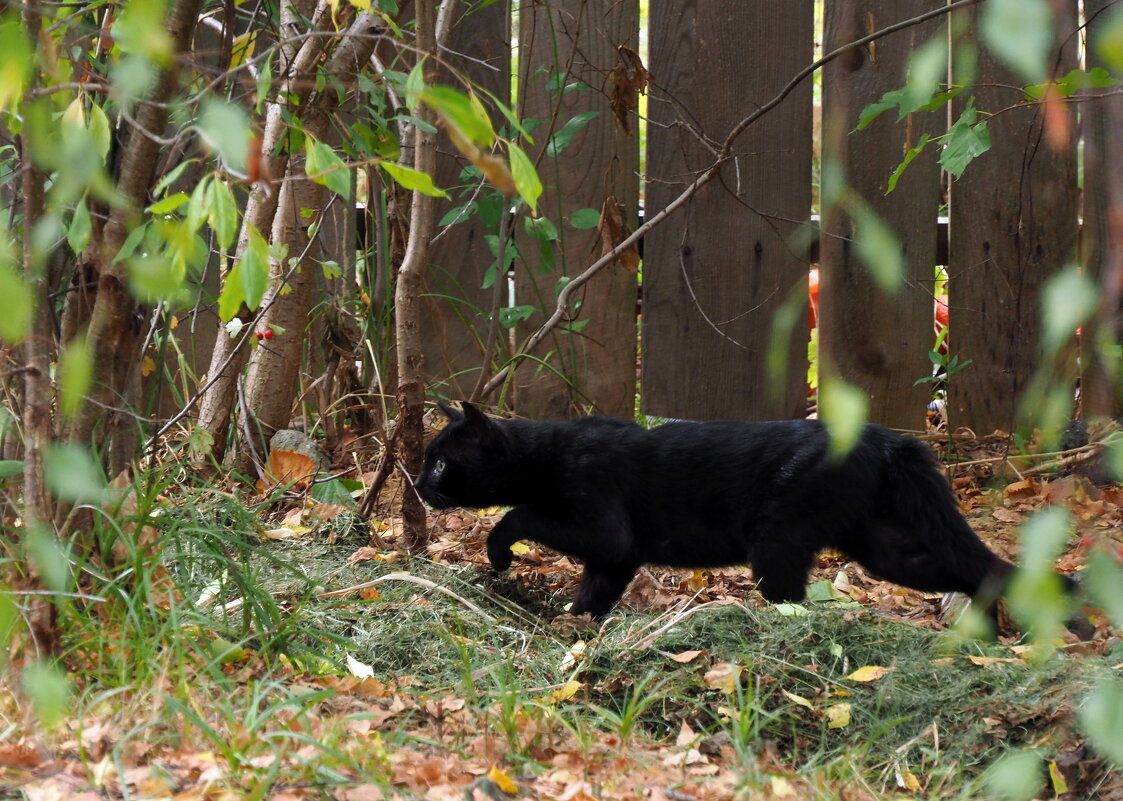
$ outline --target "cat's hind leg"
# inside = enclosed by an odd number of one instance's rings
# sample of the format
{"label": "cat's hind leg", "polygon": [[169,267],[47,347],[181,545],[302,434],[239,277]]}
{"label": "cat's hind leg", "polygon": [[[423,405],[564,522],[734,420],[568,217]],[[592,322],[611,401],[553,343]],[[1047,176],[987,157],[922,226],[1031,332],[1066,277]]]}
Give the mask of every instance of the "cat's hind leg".
{"label": "cat's hind leg", "polygon": [[569,611],[574,615],[589,614],[595,619],[603,618],[622,596],[635,574],[636,567],[609,567],[587,564],[581,577],[579,588]]}

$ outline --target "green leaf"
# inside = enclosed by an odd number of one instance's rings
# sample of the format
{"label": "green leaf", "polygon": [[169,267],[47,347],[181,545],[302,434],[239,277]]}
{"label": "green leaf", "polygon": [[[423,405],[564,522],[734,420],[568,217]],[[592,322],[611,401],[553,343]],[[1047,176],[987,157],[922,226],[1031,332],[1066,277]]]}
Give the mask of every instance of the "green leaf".
{"label": "green leaf", "polygon": [[100,468],[95,461],[87,448],[76,444],[57,444],[44,446],[43,453],[45,479],[48,486],[59,499],[77,503],[99,503],[104,495],[106,484]]}
{"label": "green leaf", "polygon": [[0,338],[10,344],[17,344],[25,338],[30,330],[34,306],[31,292],[22,275],[11,267],[8,259],[0,257],[0,298],[4,298],[4,310],[0,317]]}
{"label": "green leaf", "polygon": [[1110,69],[1117,73],[1123,72],[1123,8],[1115,8],[1109,15],[1106,11],[1101,13],[1101,17],[1095,21],[1094,45],[1097,52]]}
{"label": "green leaf", "polygon": [[829,451],[834,459],[843,459],[857,443],[861,436],[868,416],[869,406],[869,398],[861,389],[837,378],[828,378],[823,380],[820,389],[820,417],[827,428],[830,439]]}
{"label": "green leaf", "polygon": [[910,58],[907,82],[900,100],[899,119],[931,103],[933,96],[947,79],[947,68],[948,58],[946,32],[942,27],[939,32],[915,50]]}
{"label": "green leaf", "polygon": [[410,71],[405,82],[404,89],[406,105],[410,112],[415,112],[425,89],[424,74],[424,68],[426,59],[420,58]]}
{"label": "green leaf", "polygon": [[89,242],[92,230],[92,222],[86,198],[82,197],[77,203],[67,231],[67,240],[70,247],[75,254],[81,256]]}
{"label": "green leaf", "polygon": [[1049,649],[1062,630],[1067,611],[1067,602],[1060,579],[1052,568],[1069,535],[1069,514],[1063,507],[1050,507],[1033,515],[1022,525],[1020,533],[1021,542],[1020,563],[1009,583],[1008,601],[1016,619],[1031,632],[1035,643]]}
{"label": "green leaf", "polygon": [[17,460],[0,460],[0,480],[22,475],[24,470],[24,462]]}
{"label": "green leaf", "polygon": [[1072,340],[1077,329],[1089,319],[1098,305],[1099,293],[1093,281],[1087,276],[1082,274],[1079,266],[1073,264],[1068,266],[1047,281],[1042,294],[1043,323],[1042,342],[1047,353],[1054,354],[1067,342]]}
{"label": "green leaf", "polygon": [[71,686],[65,674],[55,665],[45,661],[35,660],[24,668],[22,678],[23,689],[40,724],[48,729],[54,728],[63,722],[71,714]]}
{"label": "green leaf", "polygon": [[1028,83],[1041,82],[1048,74],[1050,54],[1053,46],[1054,28],[1053,16],[1049,0],[989,0],[981,6],[980,31],[988,48],[998,59],[1016,72]]}
{"label": "green leaf", "polygon": [[529,319],[537,310],[535,306],[529,305],[518,305],[520,306],[505,307],[498,309],[498,316],[500,324],[503,328],[511,328],[520,322]]}
{"label": "green leaf", "polygon": [[945,146],[939,158],[940,163],[956,180],[960,177],[968,165],[976,158],[989,150],[991,146],[989,134],[985,121],[976,123],[977,113],[974,108],[972,99],[948,132]]}
{"label": "green leaf", "polygon": [[860,111],[858,123],[855,130],[864,130],[879,116],[886,111],[899,107],[906,94],[906,90],[902,88],[886,92],[878,101],[868,104]]}
{"label": "green leaf", "polygon": [[260,113],[263,104],[273,86],[272,65],[272,58],[265,58],[262,63],[255,84],[255,112]]}
{"label": "green leaf", "polygon": [[354,499],[344,483],[339,478],[314,484],[311,490],[312,498],[321,503],[336,504],[350,508],[354,508],[355,504]]}
{"label": "green leaf", "polygon": [[79,336],[75,338],[64,347],[59,357],[57,374],[58,378],[60,409],[66,419],[73,420],[77,415],[91,386],[93,375],[93,364],[92,353],[84,337]]}
{"label": "green leaf", "polygon": [[447,193],[434,185],[432,177],[426,173],[393,162],[379,161],[379,166],[388,173],[393,180],[405,189],[419,192],[425,195],[437,197],[448,197]]}
{"label": "green leaf", "polygon": [[1123,630],[1123,569],[1110,554],[1095,549],[1089,556],[1083,573],[1084,583],[1093,599],[1107,614],[1115,628]]}
{"label": "green leaf", "polygon": [[598,226],[600,222],[600,213],[597,209],[591,208],[584,208],[575,211],[565,218],[573,228],[580,230],[585,230],[594,228]]}
{"label": "green leaf", "polygon": [[4,22],[0,23],[0,111],[12,108],[21,100],[34,59],[31,45],[24,31],[23,26],[17,14],[11,14]]}
{"label": "green leaf", "polygon": [[169,66],[174,48],[174,44],[165,22],[166,0],[134,0],[124,5],[124,11],[118,15],[111,29],[115,44],[124,53],[142,55],[146,60],[162,66]]}
{"label": "green leaf", "polygon": [[149,206],[148,211],[152,214],[158,216],[164,216],[172,213],[185,203],[189,202],[189,196],[182,192],[178,192],[163,199]]}
{"label": "green leaf", "polygon": [[532,162],[523,149],[513,142],[508,142],[508,150],[512,173],[517,191],[533,212],[537,212],[537,201],[544,189]]}
{"label": "green leaf", "polygon": [[850,210],[855,224],[855,250],[858,257],[863,262],[882,291],[891,295],[896,294],[903,286],[905,265],[900,243],[892,229],[865,203],[858,203]]}
{"label": "green leaf", "polygon": [[203,101],[198,123],[198,128],[208,146],[217,152],[228,167],[241,174],[245,174],[252,128],[250,119],[242,108],[231,103],[211,97]]}
{"label": "green leaf", "polygon": [[130,258],[127,263],[129,284],[134,295],[142,301],[148,303],[173,300],[177,298],[183,286],[185,272],[182,263],[177,263],[165,253],[150,253]]}
{"label": "green leaf", "polygon": [[270,269],[268,244],[257,230],[252,225],[249,229],[249,241],[241,262],[241,271],[239,277],[245,304],[252,311],[256,311],[263,299],[268,283]]}
{"label": "green leaf", "polygon": [[1078,716],[1079,722],[1097,750],[1109,760],[1119,766],[1123,766],[1123,683],[1117,676],[1102,676],[1092,691],[1085,699]]}
{"label": "green leaf", "polygon": [[243,264],[240,260],[228,273],[219,296],[218,305],[219,316],[221,321],[228,322],[236,316],[245,300],[245,295],[241,277],[243,270]]}
{"label": "green leaf", "polygon": [[985,782],[990,795],[1004,801],[1031,801],[1043,785],[1043,773],[1041,769],[1042,761],[1038,755],[1030,751],[1013,751],[1004,755],[989,768],[985,775]]}
{"label": "green leaf", "polygon": [[455,128],[461,138],[484,148],[491,146],[495,140],[495,135],[490,119],[482,105],[474,94],[470,96],[450,87],[442,86],[434,86],[423,90],[421,98],[442,116],[447,124]]}
{"label": "green leaf", "polygon": [[351,191],[351,179],[350,170],[334,151],[326,144],[308,136],[305,141],[306,162],[305,167],[306,173],[313,182],[325,186],[344,199],[349,199]]}
{"label": "green leaf", "polygon": [[1049,86],[1053,86],[1057,95],[1065,98],[1070,97],[1080,90],[1094,88],[1104,88],[1116,86],[1121,83],[1101,67],[1096,67],[1088,71],[1073,69],[1063,77],[1051,83],[1043,83],[1029,86],[1025,89],[1027,98],[1034,101],[1043,99]]}
{"label": "green leaf", "polygon": [[600,111],[586,111],[577,114],[565,123],[550,139],[546,147],[546,157],[555,159],[569,145],[573,137],[581,130],[586,127],[591,120],[599,116]]}
{"label": "green leaf", "polygon": [[[112,142],[112,127],[103,109],[96,103],[91,102],[90,106],[88,126],[91,140],[95,143],[98,154],[104,163],[107,159]],[[190,162],[195,160],[191,159],[181,164],[181,168]]]}
{"label": "green leaf", "polygon": [[207,222],[215,233],[216,242],[223,251],[229,250],[234,241],[238,227],[238,211],[236,202],[228,183],[217,179],[209,184],[207,194]]}
{"label": "green leaf", "polygon": [[144,239],[148,231],[148,224],[144,223],[132,229],[126,239],[121,248],[114,258],[113,263],[129,258],[137,249],[140,244]]}
{"label": "green leaf", "polygon": [[887,185],[886,195],[894,191],[899,180],[904,171],[911,163],[923,150],[926,145],[930,140],[930,135],[926,133],[921,136],[916,146],[908,150],[904,158],[891,175]]}

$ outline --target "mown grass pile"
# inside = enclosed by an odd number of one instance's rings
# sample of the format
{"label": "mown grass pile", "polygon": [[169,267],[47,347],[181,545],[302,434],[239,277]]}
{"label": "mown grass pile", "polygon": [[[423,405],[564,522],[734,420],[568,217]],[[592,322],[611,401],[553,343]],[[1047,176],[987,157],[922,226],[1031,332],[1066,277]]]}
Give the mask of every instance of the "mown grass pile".
{"label": "mown grass pile", "polygon": [[[366,525],[346,514],[297,540],[263,539],[259,511],[201,485],[166,502],[153,489],[136,504],[135,517],[98,515],[96,558],[68,566],[73,593],[60,606],[61,658],[49,669],[12,643],[23,687],[6,706],[7,734],[50,754],[50,773],[29,756],[4,781],[44,799],[52,786],[94,797],[305,798],[462,797],[621,798],[805,798],[973,797],[1002,790],[987,781],[989,767],[1011,750],[1032,748],[1042,794],[1066,788],[1078,797],[1119,797],[1123,782],[1077,735],[1072,715],[1093,678],[1111,671],[1112,660],[1059,653],[1032,664],[1011,650],[900,623],[854,604],[829,603],[777,608],[738,602],[678,607],[658,616],[623,610],[598,631],[555,618],[568,592],[493,574],[478,564],[382,553],[370,560],[348,561],[368,540]],[[143,526],[152,526],[160,536],[141,548]]]}

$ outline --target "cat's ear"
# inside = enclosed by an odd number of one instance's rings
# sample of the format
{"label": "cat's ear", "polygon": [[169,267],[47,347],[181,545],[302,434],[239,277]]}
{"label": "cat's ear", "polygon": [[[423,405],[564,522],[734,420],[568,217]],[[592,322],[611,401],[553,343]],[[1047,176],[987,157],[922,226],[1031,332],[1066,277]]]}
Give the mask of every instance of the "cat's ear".
{"label": "cat's ear", "polygon": [[443,402],[437,402],[438,409],[446,416],[450,422],[458,420],[462,418],[463,414],[453,407]]}
{"label": "cat's ear", "polygon": [[468,430],[481,434],[491,430],[492,424],[489,418],[475,406],[465,400],[461,404],[463,411],[463,418],[465,422],[465,426]]}

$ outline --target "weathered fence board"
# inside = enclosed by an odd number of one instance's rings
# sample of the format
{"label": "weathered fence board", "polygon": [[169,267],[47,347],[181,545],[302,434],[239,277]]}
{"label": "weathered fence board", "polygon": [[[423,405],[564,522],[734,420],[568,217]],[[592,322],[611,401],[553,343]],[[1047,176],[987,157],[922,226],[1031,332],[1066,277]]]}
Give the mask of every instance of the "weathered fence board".
{"label": "weathered fence board", "polygon": [[[434,242],[425,276],[424,321],[422,336],[427,382],[432,392],[444,397],[462,399],[469,396],[479,378],[492,303],[492,291],[482,288],[484,273],[493,260],[484,236],[494,230],[501,204],[495,203],[493,219],[483,221],[478,213],[467,213],[460,222],[440,228]],[[454,23],[447,46],[448,51],[468,57],[453,59],[471,82],[503,99],[510,95],[510,53],[507,9],[502,2],[487,7],[467,9],[460,3],[462,14]],[[458,178],[467,161],[457,153],[446,137],[439,139],[440,152],[435,183],[442,188],[454,187],[451,200],[438,200],[437,220],[463,201],[474,187],[466,186]],[[488,186],[478,192],[485,197],[493,192]],[[452,81],[446,74],[442,79]]]}
{"label": "weathered fence board", "polygon": [[[895,233],[901,244],[905,274],[904,286],[895,297],[884,294],[854,252],[854,220],[840,205],[825,210],[820,247],[820,371],[836,368],[841,377],[870,394],[870,417],[884,424],[907,429],[922,429],[931,386],[915,383],[930,373],[931,365],[926,356],[933,339],[933,290],[940,177],[936,148],[929,147],[905,171],[892,194],[887,194],[889,178],[910,147],[916,146],[923,133],[937,134],[940,120],[932,113],[915,114],[898,123],[895,113],[884,113],[865,130],[855,131],[862,108],[903,84],[910,51],[944,29],[939,19],[903,30],[826,64],[823,74],[823,155],[837,162],[849,192],[874,211]],[[870,33],[943,4],[934,0],[903,0],[889,4],[875,0],[837,0],[826,5],[824,46],[827,52]]]}
{"label": "weathered fence board", "polygon": [[[520,5],[520,117],[544,121],[533,130],[534,144],[527,149],[539,166],[544,189],[540,204],[541,215],[557,224],[558,239],[553,250],[554,266],[544,262],[538,243],[519,231],[522,266],[516,265],[516,303],[536,306],[537,311],[516,329],[520,340],[537,328],[554,309],[559,279],[579,273],[600,254],[600,235],[596,229],[575,229],[565,220],[578,209],[600,210],[607,200],[615,199],[624,220],[635,220],[638,201],[638,126],[634,114],[628,115],[629,131],[625,133],[611,109],[610,70],[628,65],[617,48],[638,49],[638,1],[628,0],[604,4],[573,0],[555,0],[549,3],[525,2]],[[577,332],[561,326],[516,370],[515,411],[531,417],[559,418],[594,409],[606,414],[630,417],[634,411],[636,379],[636,280],[634,274],[615,264],[600,272],[581,292],[580,319],[589,321]],[[554,132],[564,129],[578,114],[597,114],[575,134],[556,159],[540,157]]]}
{"label": "weathered fence board", "polygon": [[[1075,136],[1059,149],[1045,140],[1041,107],[1010,108],[1022,102],[1021,80],[997,65],[987,50],[980,48],[975,83],[976,107],[996,113],[988,120],[992,148],[971,164],[963,178],[952,185],[950,202],[949,321],[951,351],[973,364],[949,380],[948,409],[952,426],[966,425],[981,435],[999,429],[1011,432],[1018,421],[1023,392],[1039,361],[1040,289],[1048,277],[1075,255],[1078,204]],[[1068,15],[1059,24],[1058,42],[1065,43],[1056,60],[1056,74],[1062,75],[1076,67],[1075,2],[1053,4]],[[960,95],[957,113],[966,96]]]}
{"label": "weathered fence board", "polygon": [[[793,250],[793,233],[810,214],[811,148],[811,81],[807,81],[736,141],[737,157],[680,212],[645,237],[641,408],[651,415],[696,418],[790,418],[804,415],[807,323],[797,320],[792,337],[780,343],[788,370],[779,385],[768,385],[766,365],[774,315],[790,292],[806,294],[808,264],[804,254]],[[776,3],[763,0],[670,0],[660,3],[651,15],[649,117],[645,207],[653,212],[663,207],[712,162],[720,142],[738,121],[775,95],[800,68],[809,64],[812,52],[813,2]]]}
{"label": "weathered fence board", "polygon": [[[1082,263],[1099,284],[1101,291],[1100,324],[1107,328],[1100,332],[1095,325],[1085,326],[1081,350],[1081,365],[1084,371],[1081,377],[1082,409],[1083,414],[1123,415],[1123,394],[1120,389],[1123,366],[1119,357],[1096,345],[1096,338],[1104,334],[1116,339],[1120,333],[1121,308],[1120,303],[1123,292],[1123,98],[1113,89],[1102,89],[1086,93],[1103,96],[1082,105],[1083,135],[1085,139],[1082,244]],[[1089,40],[1094,40],[1116,4],[1108,0],[1085,0]],[[1103,66],[1095,47],[1088,52],[1088,67]]]}

